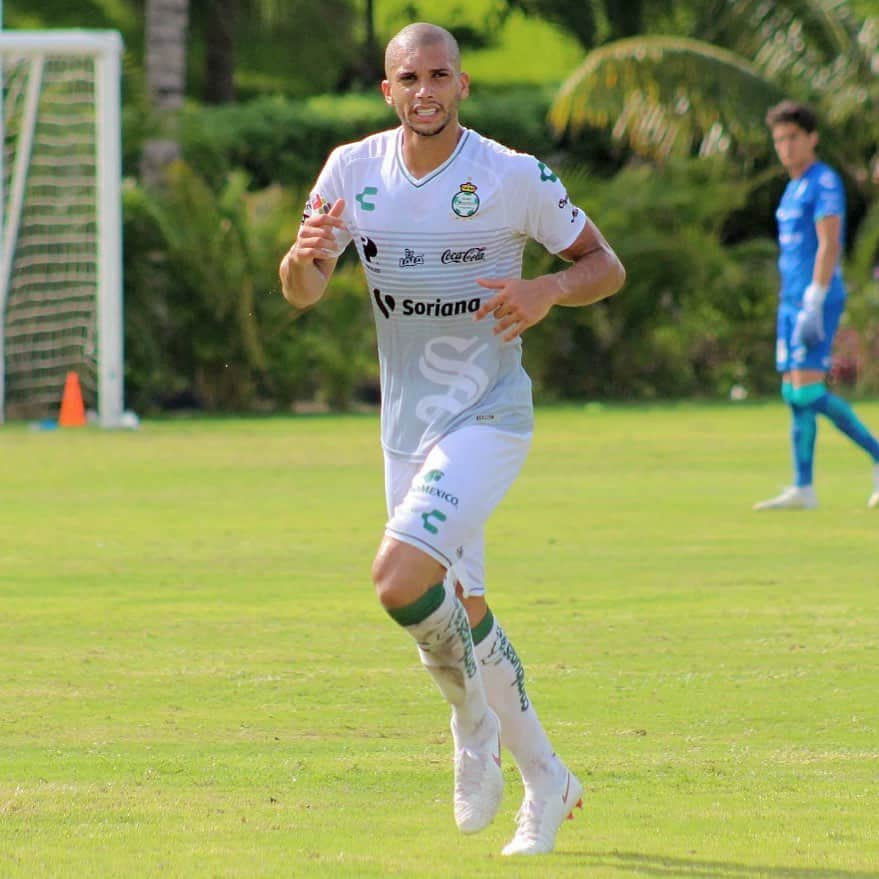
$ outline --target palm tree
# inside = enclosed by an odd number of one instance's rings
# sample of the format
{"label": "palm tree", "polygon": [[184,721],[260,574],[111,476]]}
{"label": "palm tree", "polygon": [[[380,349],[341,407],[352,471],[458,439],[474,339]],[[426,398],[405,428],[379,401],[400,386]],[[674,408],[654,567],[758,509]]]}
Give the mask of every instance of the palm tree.
{"label": "palm tree", "polygon": [[563,86],[551,107],[550,122],[558,133],[590,126],[610,128],[615,138],[639,154],[659,160],[674,156],[725,154],[749,161],[767,157],[769,145],[763,122],[767,108],[785,96],[812,103],[828,126],[823,139],[826,151],[861,189],[871,188],[869,168],[876,146],[879,111],[879,19],[858,21],[845,0],[706,0],[694,22],[692,33],[685,36],[638,36],[611,42],[591,52]]}
{"label": "palm tree", "polygon": [[148,92],[156,126],[155,134],[144,141],[141,158],[141,177],[147,186],[160,185],[166,168],[181,156],[180,131],[180,114],[185,93],[188,16],[188,0],[146,0],[145,60]]}

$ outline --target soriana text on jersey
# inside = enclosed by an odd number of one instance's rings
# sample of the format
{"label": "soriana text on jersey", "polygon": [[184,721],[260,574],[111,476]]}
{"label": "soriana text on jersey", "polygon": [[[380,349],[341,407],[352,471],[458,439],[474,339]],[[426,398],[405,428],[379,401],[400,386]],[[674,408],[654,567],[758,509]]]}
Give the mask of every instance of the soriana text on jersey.
{"label": "soriana text on jersey", "polygon": [[[400,304],[400,314],[404,316],[425,317],[453,317],[476,312],[481,304],[481,297],[474,297],[469,299],[447,300],[419,301],[408,298],[402,300]],[[396,312],[397,302],[392,295],[383,293],[375,287],[372,292],[377,306],[385,318],[389,318],[392,312]]]}

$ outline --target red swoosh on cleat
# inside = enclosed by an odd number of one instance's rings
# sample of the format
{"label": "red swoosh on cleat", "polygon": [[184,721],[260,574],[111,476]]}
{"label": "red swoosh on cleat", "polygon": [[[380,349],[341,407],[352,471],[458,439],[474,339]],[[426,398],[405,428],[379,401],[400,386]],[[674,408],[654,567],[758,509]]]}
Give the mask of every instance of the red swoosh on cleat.
{"label": "red swoosh on cleat", "polygon": [[497,754],[492,753],[492,758],[498,767],[502,767],[500,754],[501,748],[500,736],[498,736],[498,743]]}
{"label": "red swoosh on cleat", "polygon": [[567,779],[566,790],[562,796],[562,800],[563,804],[567,804],[569,794],[570,790],[571,776],[569,771],[567,774]]}

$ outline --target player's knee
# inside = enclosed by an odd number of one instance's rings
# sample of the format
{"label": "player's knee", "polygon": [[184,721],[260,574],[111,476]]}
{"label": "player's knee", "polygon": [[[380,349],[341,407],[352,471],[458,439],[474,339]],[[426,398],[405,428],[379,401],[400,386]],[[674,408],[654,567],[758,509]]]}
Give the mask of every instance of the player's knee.
{"label": "player's knee", "polygon": [[372,564],[372,578],[379,601],[386,609],[403,607],[416,601],[432,586],[444,580],[445,570],[441,565],[429,556],[407,544],[384,540]]}
{"label": "player's knee", "polygon": [[415,600],[418,596],[419,590],[416,584],[412,583],[410,574],[395,553],[387,551],[382,548],[374,559],[372,567],[372,578],[378,599],[385,609],[405,606]]}

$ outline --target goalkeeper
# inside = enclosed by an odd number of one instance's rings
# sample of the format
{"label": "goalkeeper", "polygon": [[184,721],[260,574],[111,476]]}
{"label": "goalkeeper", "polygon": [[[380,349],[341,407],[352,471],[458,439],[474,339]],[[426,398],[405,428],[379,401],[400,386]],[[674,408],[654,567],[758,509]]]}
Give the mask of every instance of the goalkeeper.
{"label": "goalkeeper", "polygon": [[818,506],[813,484],[813,469],[817,415],[822,414],[873,458],[873,490],[867,506],[879,508],[879,443],[843,399],[827,390],[824,377],[830,367],[833,339],[845,307],[846,293],[840,265],[845,221],[845,193],[838,173],[816,158],[818,139],[816,119],[809,107],[786,100],[769,110],[766,119],[778,157],[790,177],[776,212],[781,283],[777,323],[776,366],[782,377],[782,396],[792,412],[791,441],[796,482],[778,496],[755,504],[756,510],[809,509]]}

